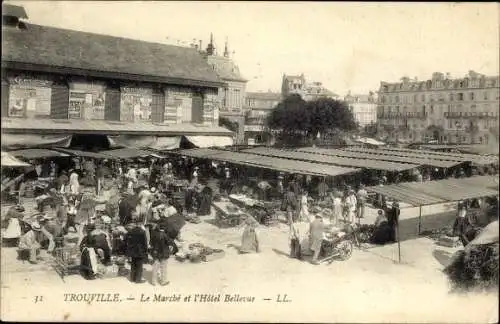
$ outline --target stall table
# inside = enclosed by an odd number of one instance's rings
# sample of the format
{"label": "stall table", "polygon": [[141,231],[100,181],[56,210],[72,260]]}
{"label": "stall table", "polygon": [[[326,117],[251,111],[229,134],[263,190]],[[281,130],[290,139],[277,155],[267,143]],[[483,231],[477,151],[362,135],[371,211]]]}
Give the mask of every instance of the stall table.
{"label": "stall table", "polygon": [[[222,201],[218,202],[213,202],[212,205],[216,211],[216,221],[218,225],[236,226],[240,224],[242,220],[246,215],[244,212],[231,202]],[[237,208],[237,210],[231,211],[232,207]]]}

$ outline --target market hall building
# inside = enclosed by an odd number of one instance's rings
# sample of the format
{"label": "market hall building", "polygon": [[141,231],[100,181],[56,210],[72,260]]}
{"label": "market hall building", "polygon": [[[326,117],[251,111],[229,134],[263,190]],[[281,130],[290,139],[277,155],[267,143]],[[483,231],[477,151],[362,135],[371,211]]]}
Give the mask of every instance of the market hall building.
{"label": "market hall building", "polygon": [[233,132],[218,126],[219,113],[218,88],[226,86],[196,49],[37,25],[25,22],[27,15],[23,7],[8,5],[3,5],[2,16],[2,30],[3,36],[2,57],[1,104],[2,148],[13,148],[51,146],[65,147],[74,146],[89,149],[100,147],[106,149],[114,145],[145,147],[162,150],[184,147],[224,146],[233,144]]}

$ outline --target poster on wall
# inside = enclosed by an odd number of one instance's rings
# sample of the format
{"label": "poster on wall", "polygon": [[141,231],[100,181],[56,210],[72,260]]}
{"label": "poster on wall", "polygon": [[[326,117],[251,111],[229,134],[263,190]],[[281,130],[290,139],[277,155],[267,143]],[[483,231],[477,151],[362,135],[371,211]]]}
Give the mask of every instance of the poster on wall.
{"label": "poster on wall", "polygon": [[28,75],[22,74],[24,75],[17,75],[9,79],[10,84],[9,107],[9,111],[8,113],[10,117],[31,117],[50,116],[51,104],[51,90],[52,82],[48,76]]}
{"label": "poster on wall", "polygon": [[151,121],[153,94],[152,88],[145,87],[131,86],[125,86],[121,88],[121,97],[120,116],[120,120],[125,121]]}
{"label": "poster on wall", "polygon": [[178,88],[170,88],[165,91],[166,102],[165,113],[165,121],[168,122],[173,123],[192,122],[192,92],[190,89]]}
{"label": "poster on wall", "polygon": [[84,119],[103,120],[105,113],[105,94],[106,86],[104,82],[70,82],[69,107],[68,115],[70,119]]}

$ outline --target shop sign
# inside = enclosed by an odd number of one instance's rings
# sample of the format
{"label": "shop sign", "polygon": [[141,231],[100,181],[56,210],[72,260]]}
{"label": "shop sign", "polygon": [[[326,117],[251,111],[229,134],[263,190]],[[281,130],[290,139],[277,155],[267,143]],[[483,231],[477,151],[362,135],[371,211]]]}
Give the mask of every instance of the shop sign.
{"label": "shop sign", "polygon": [[152,88],[144,87],[126,86],[121,87],[121,96],[120,119],[123,121],[132,121],[151,120],[153,93]]}
{"label": "shop sign", "polygon": [[51,104],[51,82],[47,80],[40,80],[18,77],[10,80],[9,109],[9,117],[25,117],[46,116],[50,116]]}
{"label": "shop sign", "polygon": [[70,119],[80,119],[103,120],[105,112],[105,92],[106,88],[105,83],[97,82],[70,82],[69,107],[68,114]]}

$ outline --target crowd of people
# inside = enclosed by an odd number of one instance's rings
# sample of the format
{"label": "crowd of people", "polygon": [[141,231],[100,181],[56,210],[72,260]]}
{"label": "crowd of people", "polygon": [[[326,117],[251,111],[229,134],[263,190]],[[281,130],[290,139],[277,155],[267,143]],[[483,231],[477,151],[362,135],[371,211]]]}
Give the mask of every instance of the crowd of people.
{"label": "crowd of people", "polygon": [[[449,174],[441,174],[440,170],[390,174],[381,172],[362,178],[356,175],[331,179],[270,171],[266,174],[251,168],[178,156],[163,159],[156,158],[138,159],[132,161],[89,158],[77,158],[59,163],[52,161],[29,161],[34,166],[30,176],[53,179],[46,188],[35,190],[29,187],[29,181],[21,182],[19,192],[34,192],[37,214],[27,215],[21,198],[18,205],[10,209],[3,223],[8,226],[2,238],[17,240],[20,258],[36,264],[41,248],[51,252],[65,248],[66,238],[72,234],[78,237],[77,245],[81,255],[81,267],[83,276],[89,280],[99,276],[99,263],[105,266],[112,263],[113,256],[125,256],[131,263],[130,280],[134,282],[143,282],[143,265],[151,257],[155,274],[153,283],[167,284],[167,260],[179,250],[178,244],[182,241],[180,233],[185,221],[193,214],[210,215],[212,200],[233,194],[244,194],[256,199],[281,201],[280,208],[285,213],[290,230],[290,257],[301,258],[305,249],[312,254],[312,262],[317,264],[327,225],[340,228],[359,225],[369,202],[380,208],[371,241],[377,245],[396,241],[395,231],[400,213],[399,204],[396,200],[389,208],[384,196],[370,197],[363,183],[382,185],[403,180],[407,177],[414,181],[425,181],[445,176],[466,177],[464,170],[460,168]],[[244,221],[244,226],[240,253],[260,252],[261,248],[258,233],[259,220],[248,216]],[[318,205],[330,211],[326,214],[318,211]],[[493,168],[484,172],[496,172]]]}

